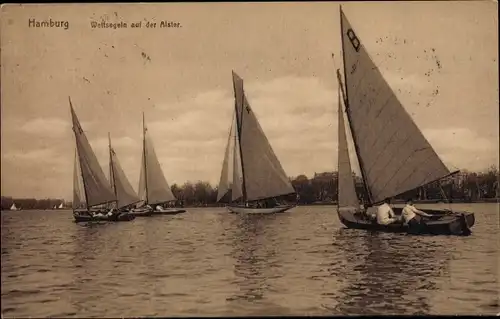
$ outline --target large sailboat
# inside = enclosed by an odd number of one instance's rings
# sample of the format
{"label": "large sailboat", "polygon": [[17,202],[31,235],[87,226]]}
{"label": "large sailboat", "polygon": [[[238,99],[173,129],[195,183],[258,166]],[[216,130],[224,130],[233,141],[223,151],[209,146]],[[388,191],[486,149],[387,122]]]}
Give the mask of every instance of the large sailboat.
{"label": "large sailboat", "polygon": [[[409,227],[401,222],[387,225],[380,225],[367,214],[367,209],[381,203],[386,199],[390,199],[455,174],[447,168],[406,111],[376,66],[340,7],[341,32],[344,74],[344,80],[338,68],[339,100],[338,167],[339,175],[338,192],[339,196],[338,215],[341,222],[349,228],[353,228],[389,232],[407,232]],[[420,209],[431,215],[425,222],[422,233],[468,235],[475,220],[473,213],[434,209]],[[352,174],[348,148],[346,130],[350,131],[355,152],[352,157],[357,159],[360,169],[364,190],[361,198],[365,201],[362,208],[356,192]],[[395,213],[400,214],[402,209],[394,208]],[[344,121],[344,111],[341,105],[345,106],[346,121]]]}
{"label": "large sailboat", "polygon": [[167,208],[162,205],[168,204],[172,205],[178,200],[173,194],[160,165],[151,139],[145,123],[144,112],[143,114],[143,144],[141,160],[141,167],[139,183],[139,197],[143,205],[133,210],[136,216],[167,215],[172,215],[186,212],[180,208]]}
{"label": "large sailboat", "polygon": [[278,202],[278,198],[297,194],[294,189],[282,166],[267,139],[244,93],[243,81],[233,70],[232,75],[235,100],[235,110],[226,147],[218,190],[217,202],[228,203],[227,207],[230,212],[237,213],[266,214],[284,212],[296,205],[283,205]]}
{"label": "large sailboat", "polygon": [[106,206],[118,201],[115,194],[100,165],[91,147],[74,110],[70,98],[69,101],[76,144],[74,182],[73,215],[76,222],[101,221],[128,221],[136,218],[132,215],[114,210],[104,211],[102,205]]}

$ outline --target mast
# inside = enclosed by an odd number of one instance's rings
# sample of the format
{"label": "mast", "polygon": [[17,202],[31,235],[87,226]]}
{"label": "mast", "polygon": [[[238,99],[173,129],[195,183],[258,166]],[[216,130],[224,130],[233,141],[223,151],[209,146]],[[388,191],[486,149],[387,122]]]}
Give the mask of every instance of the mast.
{"label": "mast", "polygon": [[145,120],[145,116],[143,111],[143,154],[144,171],[145,191],[146,200],[145,202],[146,206],[148,204],[148,200],[147,177],[146,155],[146,138],[145,133],[146,135]]}
{"label": "mast", "polygon": [[244,95],[243,86],[242,89],[242,100],[241,111],[239,115],[239,121],[238,118],[238,111],[237,102],[238,102],[235,82],[234,80],[234,76],[235,74],[233,70],[233,88],[235,96],[235,105],[236,121],[239,146],[240,158],[242,173],[242,186],[243,202],[246,202],[247,200],[246,183],[245,172],[241,142],[241,132],[243,115],[244,101]]}
{"label": "mast", "polygon": [[[233,189],[234,191],[234,186],[237,181],[234,180],[234,176],[235,176],[234,170],[236,170],[238,169],[234,164],[235,163],[234,156],[236,156],[235,152],[233,151],[233,172],[232,176],[233,178],[231,190],[231,195],[229,199],[230,200],[230,204],[233,203],[232,195]],[[233,148],[237,147],[236,146],[238,135],[237,131],[236,130],[234,134],[234,139]],[[241,152],[241,146],[239,147],[240,153],[240,163],[242,159]],[[235,111],[236,118],[236,122],[238,122],[237,115]],[[238,131],[238,123],[237,125],[237,129]],[[243,193],[243,189],[242,187],[242,191]],[[244,197],[246,197],[245,194]],[[243,183],[244,185],[244,180]]]}
{"label": "mast", "polygon": [[[372,206],[372,198],[370,190],[368,186],[363,160],[360,155],[360,152],[358,147],[356,135],[351,128],[351,122],[352,122],[350,114],[348,94],[348,86],[346,82],[345,89],[345,94],[344,98],[345,102],[347,119],[349,123],[349,126],[353,140],[357,159],[358,159],[362,179],[367,201],[368,201],[368,206]],[[343,21],[342,16],[343,12],[341,6],[339,6],[341,29],[342,54],[343,62],[343,67],[345,80],[347,81],[347,74],[345,58],[345,51],[343,47],[344,43]],[[337,68],[337,75],[339,79],[339,84],[342,84],[340,72]],[[341,91],[344,92],[344,90]]]}
{"label": "mast", "polygon": [[[80,172],[82,179],[85,199],[86,207],[87,211],[89,211],[88,198],[87,191],[85,186],[85,182],[81,161],[79,157],[79,153],[80,153],[78,146],[78,142],[76,136],[76,132],[74,132],[75,134],[75,139],[77,152],[74,157],[78,157],[78,164],[80,168]],[[72,103],[69,95],[68,97],[71,110],[72,108],[73,110]],[[76,129],[73,125],[73,131]]]}

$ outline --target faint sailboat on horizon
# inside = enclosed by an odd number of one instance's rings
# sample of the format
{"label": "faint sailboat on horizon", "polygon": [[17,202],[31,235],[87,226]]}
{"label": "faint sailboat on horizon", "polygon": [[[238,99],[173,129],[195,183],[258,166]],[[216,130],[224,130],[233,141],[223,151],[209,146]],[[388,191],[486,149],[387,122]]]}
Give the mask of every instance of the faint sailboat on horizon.
{"label": "faint sailboat on horizon", "polygon": [[223,202],[228,203],[227,207],[230,212],[236,213],[269,214],[287,211],[296,205],[282,205],[277,202],[277,198],[289,196],[296,193],[290,181],[267,139],[246,97],[243,86],[243,81],[233,70],[232,74],[235,103],[235,108],[225,151],[220,180],[218,188],[217,202]]}
{"label": "faint sailboat on horizon", "polygon": [[15,203],[13,203],[10,208],[11,211],[15,211],[20,210],[16,207]]}
{"label": "faint sailboat on horizon", "polygon": [[69,100],[70,108],[76,145],[75,165],[73,189],[73,215],[76,222],[99,221],[128,221],[134,219],[133,215],[109,212],[105,215],[100,212],[109,204],[117,201],[115,194],[109,182],[106,178],[103,171],[81,126],[70,99]]}
{"label": "faint sailboat on horizon", "polygon": [[64,207],[63,203],[61,203],[58,207],[58,209],[63,209]]}
{"label": "faint sailboat on horizon", "polygon": [[[407,225],[400,223],[381,225],[371,219],[365,209],[381,203],[386,199],[398,196],[459,172],[451,172],[444,164],[400,102],[368,54],[340,7],[341,32],[344,73],[344,82],[339,69],[336,70],[339,87],[338,100],[339,105],[338,162],[339,181],[338,186],[339,201],[337,210],[340,221],[349,228],[353,228],[389,232],[407,232]],[[444,210],[433,210],[421,209],[434,216],[426,224],[425,232],[436,234],[468,234],[474,223],[474,214],[466,212],[454,213]],[[360,206],[353,179],[347,141],[346,129],[350,131],[355,152],[354,157],[357,159],[362,177],[364,208]],[[343,103],[345,107],[346,121],[344,119]],[[400,213],[401,209],[395,208],[395,213]]]}
{"label": "faint sailboat on horizon", "polygon": [[151,137],[145,123],[145,117],[143,112],[143,141],[141,159],[141,167],[138,190],[138,196],[143,205],[133,210],[137,216],[164,215],[172,215],[186,212],[186,210],[177,208],[166,208],[162,206],[165,204],[177,203],[177,199],[173,193],[166,179],[155,151]]}

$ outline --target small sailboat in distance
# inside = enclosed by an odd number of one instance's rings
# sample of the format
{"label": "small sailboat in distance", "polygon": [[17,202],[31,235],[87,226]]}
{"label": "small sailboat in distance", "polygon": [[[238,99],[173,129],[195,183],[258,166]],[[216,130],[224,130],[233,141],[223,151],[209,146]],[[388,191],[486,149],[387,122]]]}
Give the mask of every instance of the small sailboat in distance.
{"label": "small sailboat in distance", "polygon": [[[117,201],[115,194],[110,184],[107,180],[99,163],[90,145],[74,110],[70,99],[69,98],[70,109],[71,113],[76,144],[75,168],[74,177],[74,188],[73,215],[76,222],[101,221],[126,221],[133,220],[135,217],[129,214],[125,214],[111,210],[107,214],[103,214],[101,205],[107,205]],[[83,190],[82,195],[80,190]]]}
{"label": "small sailboat in distance", "polygon": [[63,209],[64,207],[62,202],[58,207],[58,209]]}
{"label": "small sailboat in distance", "polygon": [[277,198],[293,195],[296,200],[296,192],[267,139],[244,93],[243,81],[233,70],[232,75],[235,100],[235,109],[232,123],[226,147],[218,190],[218,202],[225,202],[229,204],[227,207],[230,212],[236,213],[269,214],[287,211],[296,205],[282,205],[278,203]]}
{"label": "small sailboat in distance", "polygon": [[10,208],[11,211],[17,211],[18,209],[15,204],[16,203],[13,203]]}
{"label": "small sailboat in distance", "polygon": [[[339,202],[337,211],[340,221],[349,228],[386,232],[408,232],[408,226],[401,221],[386,225],[381,225],[367,212],[367,208],[378,205],[387,199],[393,198],[433,182],[438,181],[455,173],[449,171],[400,102],[368,54],[340,7],[341,32],[344,72],[344,82],[338,68],[337,73],[339,88],[339,108],[338,161],[339,181],[338,186]],[[473,213],[433,209],[420,209],[430,215],[422,226],[421,233],[440,234],[469,235],[475,220]],[[350,130],[355,151],[355,157],[359,164],[364,190],[362,197],[365,201],[364,209],[360,206],[355,189],[350,164],[345,130]],[[401,214],[401,208],[394,208],[396,215]],[[344,121],[344,111],[341,104],[345,106],[346,121]]]}
{"label": "small sailboat in distance", "polygon": [[168,204],[175,203],[177,200],[170,188],[157,157],[152,141],[145,123],[145,118],[143,112],[143,143],[141,161],[141,167],[138,190],[142,205],[134,210],[133,208],[133,213],[137,216],[166,215],[173,215],[185,212],[187,210],[176,208],[165,208],[162,204]]}

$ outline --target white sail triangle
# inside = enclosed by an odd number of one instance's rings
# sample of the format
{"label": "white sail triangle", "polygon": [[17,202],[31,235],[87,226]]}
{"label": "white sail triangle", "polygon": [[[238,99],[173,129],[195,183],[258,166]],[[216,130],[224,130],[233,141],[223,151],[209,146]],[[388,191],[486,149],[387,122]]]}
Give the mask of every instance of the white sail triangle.
{"label": "white sail triangle", "polygon": [[151,204],[151,205],[164,203],[176,200],[166,179],[162,170],[154,149],[153,144],[149,136],[148,130],[145,124],[143,113],[143,149],[139,187],[139,197],[147,204]]}
{"label": "white sail triangle", "polygon": [[243,81],[237,74],[233,72],[233,83],[235,98],[238,133],[239,138],[237,142],[239,143],[243,181],[243,198],[247,201],[251,201],[275,197],[295,193],[295,191],[284,170],[276,156],[263,131],[253,111],[246,98],[243,87]]}
{"label": "white sail triangle", "polygon": [[348,105],[346,110],[350,123],[352,135],[356,145],[357,155],[364,181],[369,191],[369,202],[374,203],[382,202],[385,198],[393,197],[449,175],[449,171],[404,108],[370,57],[344,14],[340,9],[346,92]]}

